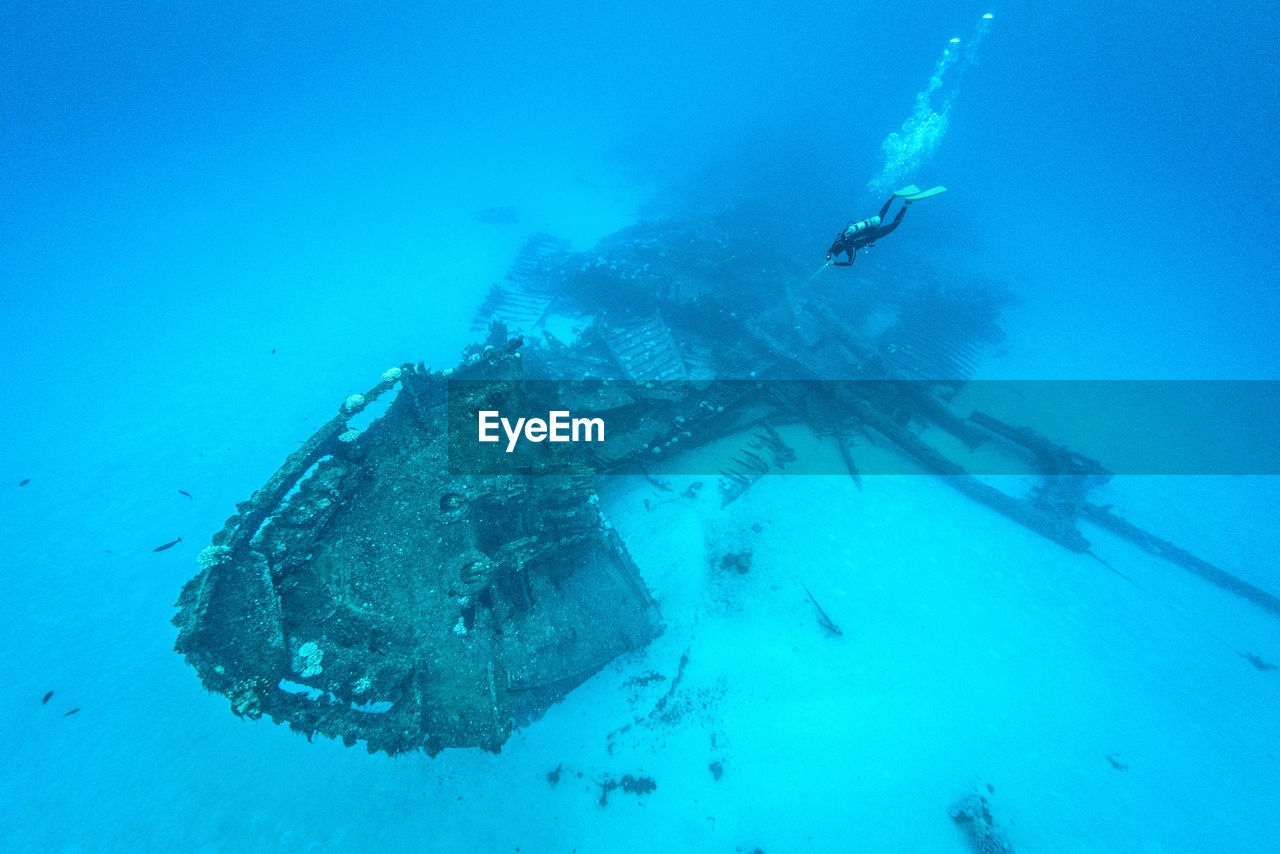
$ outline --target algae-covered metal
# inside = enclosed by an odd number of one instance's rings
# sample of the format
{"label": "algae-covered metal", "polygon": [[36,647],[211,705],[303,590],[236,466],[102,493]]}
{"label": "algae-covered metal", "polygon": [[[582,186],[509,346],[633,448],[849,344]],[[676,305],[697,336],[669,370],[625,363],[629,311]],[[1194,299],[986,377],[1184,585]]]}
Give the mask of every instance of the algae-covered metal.
{"label": "algae-covered metal", "polygon": [[[443,375],[406,366],[392,371],[369,394],[354,397],[231,519],[202,556],[202,570],[184,589],[179,603],[177,647],[195,667],[208,688],[228,695],[235,713],[254,718],[265,714],[300,731],[365,742],[371,752],[475,746],[497,751],[516,725],[536,717],[611,659],[647,643],[659,630],[658,616],[632,560],[600,510],[590,476],[448,475]],[[460,366],[457,376],[510,378],[520,371],[516,353],[492,348]],[[385,412],[358,435],[346,425],[360,410],[397,385],[400,391]]]}

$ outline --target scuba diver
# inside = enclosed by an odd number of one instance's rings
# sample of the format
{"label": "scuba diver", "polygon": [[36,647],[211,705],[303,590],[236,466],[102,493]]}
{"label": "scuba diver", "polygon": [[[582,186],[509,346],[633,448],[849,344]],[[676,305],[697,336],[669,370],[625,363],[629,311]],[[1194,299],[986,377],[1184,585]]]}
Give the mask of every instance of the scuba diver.
{"label": "scuba diver", "polygon": [[[898,227],[911,203],[944,192],[946,188],[939,186],[923,191],[912,185],[897,191],[890,196],[877,215],[858,222],[852,222],[839,234],[826,255],[827,265],[850,266],[854,263],[857,250],[870,247],[875,241],[885,236]],[[903,204],[896,216],[888,225],[882,225],[894,198],[903,198]],[[838,259],[841,254],[847,254],[848,260],[843,262]]]}

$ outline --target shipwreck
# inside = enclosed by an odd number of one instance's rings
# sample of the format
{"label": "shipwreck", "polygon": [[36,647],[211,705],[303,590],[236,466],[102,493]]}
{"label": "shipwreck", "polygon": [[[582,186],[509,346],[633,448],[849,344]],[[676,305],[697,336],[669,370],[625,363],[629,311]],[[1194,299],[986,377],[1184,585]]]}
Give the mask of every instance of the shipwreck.
{"label": "shipwreck", "polygon": [[[1276,614],[1276,597],[1144,530],[1089,500],[1089,490],[1111,477],[1106,467],[1031,430],[982,412],[958,412],[952,402],[986,351],[1001,341],[999,318],[1008,296],[988,282],[950,282],[918,270],[880,274],[877,287],[816,287],[800,261],[780,253],[741,264],[731,251],[746,224],[738,210],[701,218],[642,222],[607,238],[584,254],[549,236],[532,237],[503,281],[493,287],[476,317],[477,342],[447,371],[409,362],[387,370],[365,394],[351,396],[216,533],[178,601],[176,645],[208,689],[225,695],[238,716],[267,716],[311,738],[316,733],[385,753],[473,746],[497,752],[505,740],[617,656],[643,647],[663,629],[660,615],[628,550],[600,506],[596,482],[612,473],[631,472],[730,436],[735,441],[713,474],[723,505],[741,498],[758,479],[793,465],[797,456],[778,428],[798,424],[836,446],[848,477],[861,478],[854,438],[869,435],[969,496],[1068,549],[1089,551],[1079,522],[1099,524]],[[610,440],[575,456],[554,451],[497,462],[468,458],[476,428],[455,423],[469,411],[546,407],[553,393],[609,417]],[[1009,494],[976,476],[933,438],[944,433],[962,448],[997,445],[1040,479],[1026,494]],[[352,422],[372,405],[383,409],[361,430]]]}

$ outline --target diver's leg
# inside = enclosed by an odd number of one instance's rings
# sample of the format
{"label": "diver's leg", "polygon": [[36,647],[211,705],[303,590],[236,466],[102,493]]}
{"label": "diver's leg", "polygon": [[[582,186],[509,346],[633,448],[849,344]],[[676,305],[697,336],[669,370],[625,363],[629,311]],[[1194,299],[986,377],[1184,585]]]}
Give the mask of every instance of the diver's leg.
{"label": "diver's leg", "polygon": [[882,222],[883,221],[893,201],[896,196],[891,196],[883,205],[878,214]]}
{"label": "diver's leg", "polygon": [[877,240],[887,235],[897,228],[904,217],[908,207],[905,203],[891,223],[878,229],[876,236]]}

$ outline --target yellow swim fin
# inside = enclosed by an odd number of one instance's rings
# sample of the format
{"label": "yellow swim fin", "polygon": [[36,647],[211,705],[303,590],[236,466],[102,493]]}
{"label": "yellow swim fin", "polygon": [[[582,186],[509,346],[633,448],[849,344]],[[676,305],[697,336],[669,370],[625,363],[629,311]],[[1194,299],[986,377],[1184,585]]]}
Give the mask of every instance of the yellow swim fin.
{"label": "yellow swim fin", "polygon": [[913,184],[898,190],[893,193],[893,197],[901,197],[910,196],[919,193],[919,188]]}

